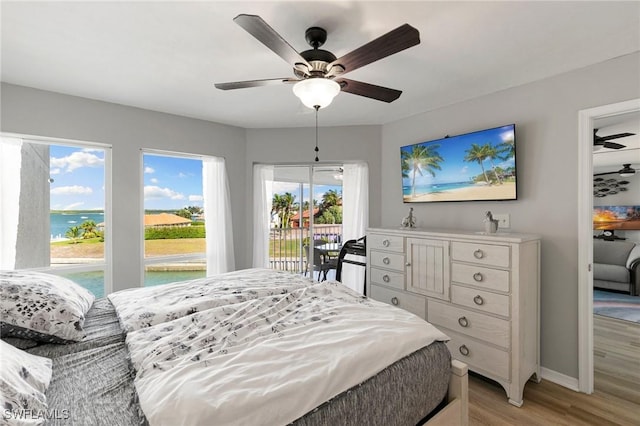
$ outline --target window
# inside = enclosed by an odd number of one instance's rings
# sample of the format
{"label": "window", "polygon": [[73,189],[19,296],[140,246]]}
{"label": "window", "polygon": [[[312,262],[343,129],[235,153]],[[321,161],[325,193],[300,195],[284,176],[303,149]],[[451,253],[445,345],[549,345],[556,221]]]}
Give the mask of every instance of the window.
{"label": "window", "polygon": [[77,142],[29,139],[3,135],[0,144],[0,167],[2,171],[0,185],[2,249],[0,253],[1,267],[8,269],[35,269],[68,277],[89,289],[97,297],[104,297],[110,285],[108,220],[109,221],[110,150],[109,146]]}
{"label": "window", "polygon": [[143,156],[144,230],[144,286],[150,286],[202,277],[206,276],[206,236],[203,203],[203,158],[182,155],[144,152]]}

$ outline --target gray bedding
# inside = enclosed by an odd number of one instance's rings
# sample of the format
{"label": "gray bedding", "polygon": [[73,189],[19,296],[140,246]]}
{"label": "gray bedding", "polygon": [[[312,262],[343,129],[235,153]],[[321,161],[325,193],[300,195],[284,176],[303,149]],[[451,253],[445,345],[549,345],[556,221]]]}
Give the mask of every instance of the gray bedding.
{"label": "gray bedding", "polygon": [[[82,342],[64,345],[54,344],[41,344],[26,350],[32,354],[53,358],[53,378],[46,394],[50,409],[56,415],[47,421],[46,425],[146,425],[147,421],[140,409],[133,381],[135,374],[129,360],[123,332],[118,321],[115,311],[108,299],[98,299],[87,315],[85,325],[87,336]],[[343,425],[416,425],[443,400],[447,392],[451,359],[445,343],[436,342],[398,361],[370,379],[323,404],[294,422],[298,426]]]}
{"label": "gray bedding", "polygon": [[34,342],[34,346],[25,350],[31,354],[53,358],[86,350],[100,347],[119,342],[124,342],[125,335],[121,328],[114,308],[110,301],[106,298],[96,300],[85,316],[85,322],[83,327],[86,333],[86,337],[81,342],[66,344],[57,344],[53,343],[39,344]]}
{"label": "gray bedding", "polygon": [[50,385],[46,392],[46,396],[50,412],[55,414],[44,424],[49,425],[98,425],[121,426],[146,425],[146,420],[139,407],[136,390],[133,383],[134,373],[130,363],[124,341],[53,358],[53,373]]}

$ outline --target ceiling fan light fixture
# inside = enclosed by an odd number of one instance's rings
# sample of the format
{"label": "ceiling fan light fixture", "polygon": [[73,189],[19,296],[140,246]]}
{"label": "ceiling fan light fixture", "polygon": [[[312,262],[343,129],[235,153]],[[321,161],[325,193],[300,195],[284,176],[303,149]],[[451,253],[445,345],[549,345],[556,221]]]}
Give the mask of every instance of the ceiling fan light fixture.
{"label": "ceiling fan light fixture", "polygon": [[321,77],[317,77],[315,78],[309,78],[296,83],[293,87],[293,92],[301,101],[306,106],[312,109],[319,108],[323,108],[329,105],[335,96],[340,92],[341,88],[339,84],[333,80]]}
{"label": "ceiling fan light fixture", "polygon": [[635,170],[630,167],[630,164],[623,164],[623,168],[618,171],[618,174],[622,177],[630,177],[634,175],[635,174]]}

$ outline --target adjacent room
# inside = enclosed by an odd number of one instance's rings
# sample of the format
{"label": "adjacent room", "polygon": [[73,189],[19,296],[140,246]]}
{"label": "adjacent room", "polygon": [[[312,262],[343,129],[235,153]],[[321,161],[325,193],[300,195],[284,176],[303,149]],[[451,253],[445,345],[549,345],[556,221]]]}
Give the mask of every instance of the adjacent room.
{"label": "adjacent room", "polygon": [[640,2],[228,1],[4,2],[0,4],[2,58],[0,96],[0,305],[3,424],[234,425],[461,425],[636,424],[640,410],[640,48]]}

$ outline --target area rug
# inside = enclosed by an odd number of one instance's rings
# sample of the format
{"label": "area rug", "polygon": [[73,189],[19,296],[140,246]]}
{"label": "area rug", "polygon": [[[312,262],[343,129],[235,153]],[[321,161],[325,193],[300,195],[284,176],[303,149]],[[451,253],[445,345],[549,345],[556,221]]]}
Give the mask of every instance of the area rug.
{"label": "area rug", "polygon": [[640,323],[640,297],[606,291],[594,290],[593,305],[595,314],[619,319],[629,321]]}

